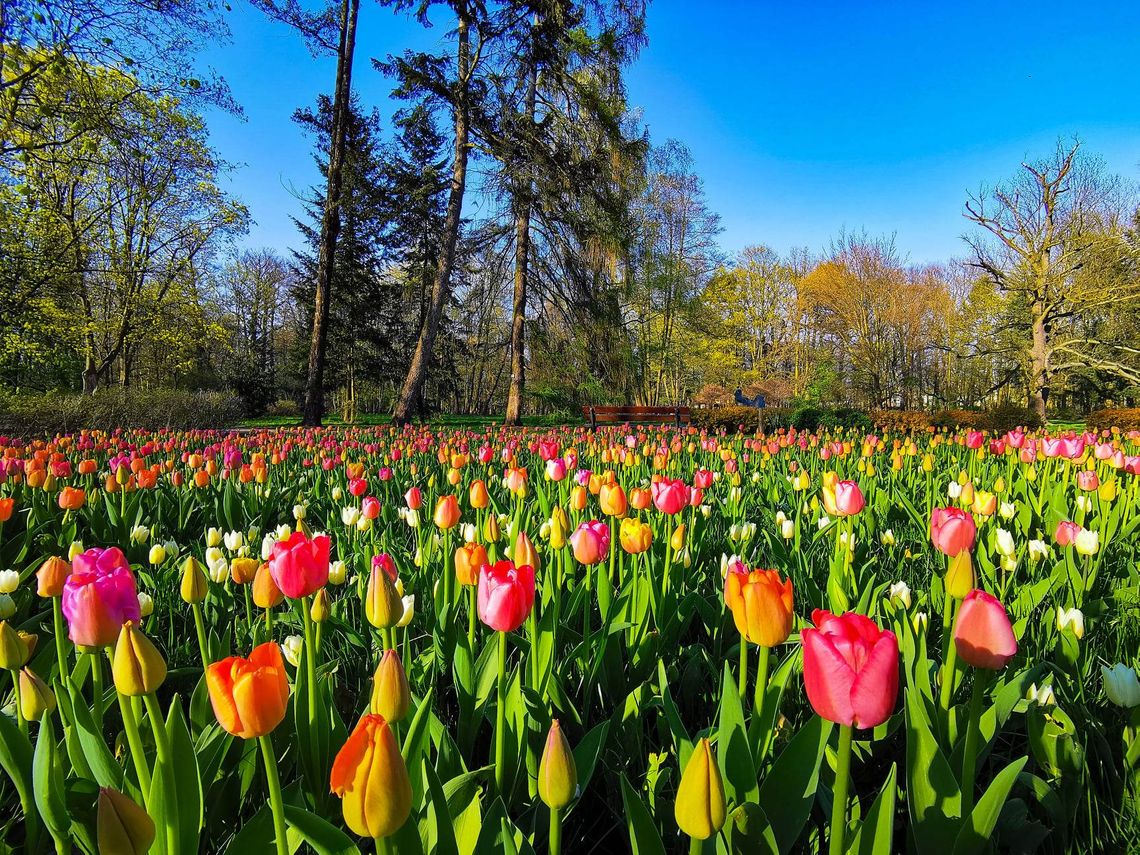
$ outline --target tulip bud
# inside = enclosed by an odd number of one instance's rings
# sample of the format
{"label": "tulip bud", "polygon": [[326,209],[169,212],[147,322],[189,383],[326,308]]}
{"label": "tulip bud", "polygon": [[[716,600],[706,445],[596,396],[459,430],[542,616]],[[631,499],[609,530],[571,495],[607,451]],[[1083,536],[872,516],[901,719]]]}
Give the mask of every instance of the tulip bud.
{"label": "tulip bud", "polygon": [[151,642],[133,623],[129,621],[122,626],[114,651],[112,669],[115,687],[119,693],[128,696],[143,696],[154,692],[164,682],[167,672],[166,662]]}
{"label": "tulip bud", "polygon": [[48,598],[61,596],[67,576],[70,574],[70,564],[57,556],[51,556],[45,560],[37,571],[37,579],[38,585],[37,592],[40,597]]}
{"label": "tulip bud", "polygon": [[15,671],[23,667],[30,657],[31,653],[27,642],[20,632],[18,632],[4,619],[0,624],[0,669]]}
{"label": "tulip bud", "polygon": [[254,581],[260,562],[256,559],[249,557],[236,557],[230,563],[229,571],[231,577],[235,584],[243,585],[250,584]]}
{"label": "tulip bud", "polygon": [[84,551],[84,547],[82,541],[73,541],[69,546],[67,562],[73,561],[75,557]]}
{"label": "tulip bud", "polygon": [[684,771],[676,794],[675,817],[678,827],[692,838],[702,840],[710,838],[720,830],[726,819],[725,795],[721,775],[708,739],[704,738],[694,747]]}
{"label": "tulip bud", "polygon": [[99,853],[114,853],[118,855],[146,855],[154,841],[156,833],[155,824],[149,815],[131,799],[114,789],[104,787],[100,789],[97,811],[97,827],[98,847]]}
{"label": "tulip bud", "polygon": [[399,595],[387,572],[381,567],[374,565],[370,573],[365,599],[365,610],[368,621],[376,628],[383,629],[395,626],[403,615],[403,606]]}
{"label": "tulip bud", "polygon": [[497,543],[501,536],[501,531],[495,514],[491,513],[487,517],[484,527],[484,537],[488,543]]}
{"label": "tulip bud", "polygon": [[574,764],[574,752],[570,750],[570,744],[558,723],[558,718],[550,723],[550,731],[546,736],[546,746],[542,751],[542,759],[538,765],[538,796],[550,810],[560,810],[570,803],[578,793],[578,771]]}
{"label": "tulip bud", "polygon": [[144,592],[138,592],[138,598],[140,613],[140,617],[143,618],[150,616],[153,612],[154,607],[153,598],[148,594]]}
{"label": "tulip bud", "polygon": [[183,572],[180,591],[182,599],[187,603],[191,604],[198,603],[205,599],[207,592],[207,579],[200,565],[194,557],[190,555],[183,564]]}
{"label": "tulip bud", "polygon": [[686,526],[683,524],[679,524],[673,532],[670,541],[670,545],[674,551],[679,551],[684,547],[685,541]]}
{"label": "tulip bud", "polygon": [[1102,666],[1105,694],[1110,702],[1125,709],[1140,706],[1140,681],[1135,670],[1120,662],[1111,667]]}
{"label": "tulip bud", "polygon": [[156,543],[150,549],[148,555],[148,561],[153,567],[161,564],[166,560],[167,552],[164,545]]}
{"label": "tulip bud", "polygon": [[950,559],[949,566],[945,579],[945,588],[947,596],[961,601],[975,586],[975,577],[969,550],[965,550]]}
{"label": "tulip bud", "polygon": [[370,700],[370,712],[381,715],[390,723],[402,721],[407,715],[410,705],[410,689],[401,659],[395,650],[389,649],[384,652],[374,674],[372,694]]}
{"label": "tulip bud", "polygon": [[28,721],[39,721],[44,715],[56,710],[56,698],[51,688],[29,668],[25,667],[20,672],[19,678],[21,710],[23,718]]}
{"label": "tulip bud", "polygon": [[310,610],[310,616],[314,623],[322,623],[326,621],[331,613],[331,602],[330,597],[326,588],[321,588],[315,593]]}

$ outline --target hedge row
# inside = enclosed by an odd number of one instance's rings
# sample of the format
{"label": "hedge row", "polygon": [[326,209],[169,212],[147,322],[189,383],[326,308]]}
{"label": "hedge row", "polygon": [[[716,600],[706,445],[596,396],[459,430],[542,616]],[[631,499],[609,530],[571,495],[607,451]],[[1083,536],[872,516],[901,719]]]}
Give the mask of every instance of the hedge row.
{"label": "hedge row", "polygon": [[[875,410],[868,413],[852,408],[803,407],[797,408],[772,408],[761,410],[765,431],[793,427],[799,430],[816,430],[822,428],[845,428],[870,432],[876,428],[898,431],[915,430],[972,428],[1000,433],[1019,427],[1040,428],[1041,422],[1034,410],[1012,405],[1002,405],[986,411],[944,410],[933,412],[905,410]],[[694,425],[713,430],[724,429],[731,432],[742,426],[747,431],[756,430],[758,423],[757,411],[752,408],[736,406],[693,409],[691,417]],[[1140,414],[1140,410],[1111,412]]]}
{"label": "hedge row", "polygon": [[111,429],[118,428],[163,429],[224,428],[234,426],[244,415],[244,409],[238,397],[217,392],[194,392],[172,389],[111,389],[85,395],[56,392],[37,394],[0,394],[0,432],[26,436],[51,435],[85,429]]}
{"label": "hedge row", "polygon": [[1118,428],[1123,431],[1140,430],[1140,408],[1109,408],[1095,411],[1089,414],[1086,420],[1087,425],[1090,429],[1099,431],[1114,428]]}

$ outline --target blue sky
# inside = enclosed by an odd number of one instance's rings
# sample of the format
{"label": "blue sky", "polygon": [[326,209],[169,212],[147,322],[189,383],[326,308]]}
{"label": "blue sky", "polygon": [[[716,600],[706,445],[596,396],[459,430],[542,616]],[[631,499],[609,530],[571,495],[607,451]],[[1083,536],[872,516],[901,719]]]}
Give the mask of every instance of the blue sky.
{"label": "blue sky", "polygon": [[[899,249],[917,263],[963,254],[961,210],[967,191],[1010,175],[1024,158],[1048,154],[1058,136],[1079,135],[1088,151],[1102,156],[1111,170],[1140,180],[1140,2],[1077,3],[1003,1],[939,3],[837,2],[690,2],[657,0],[648,7],[649,44],[627,76],[630,103],[639,107],[654,142],[676,137],[690,147],[712,208],[723,217],[722,247],[731,252],[753,243],[820,250],[842,229],[896,234]],[[246,113],[245,122],[217,113],[208,117],[214,143],[225,159],[240,164],[230,183],[256,220],[244,244],[285,249],[297,242],[289,217],[300,209],[293,191],[317,180],[309,141],[289,119],[297,106],[308,106],[332,84],[333,62],[311,57],[295,34],[239,4],[229,17],[233,43],[208,47],[204,59],[227,80]],[[388,115],[390,83],[372,68],[370,59],[413,46],[438,46],[449,27],[441,7],[436,28],[426,30],[407,17],[367,2],[362,5],[354,83],[365,103]]]}

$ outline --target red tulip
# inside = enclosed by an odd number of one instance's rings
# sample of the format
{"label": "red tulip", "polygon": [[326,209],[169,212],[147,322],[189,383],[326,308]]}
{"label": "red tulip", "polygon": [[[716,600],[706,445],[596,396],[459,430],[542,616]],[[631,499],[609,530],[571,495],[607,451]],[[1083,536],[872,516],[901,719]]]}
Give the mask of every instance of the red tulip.
{"label": "red tulip", "polygon": [[997,598],[982,590],[974,589],[963,600],[955,626],[954,641],[958,655],[964,662],[975,667],[996,670],[1003,668],[1017,651],[1017,643],[1005,608]]}
{"label": "red tulip", "polygon": [[881,629],[867,617],[851,612],[838,616],[823,610],[815,610],[812,617],[815,627],[801,631],[804,657],[804,679],[807,696],[815,711],[822,717],[838,724],[863,728],[876,727],[888,718],[895,704],[898,685],[898,642],[893,632]]}
{"label": "red tulip", "polygon": [[361,516],[370,520],[374,520],[379,516],[381,508],[379,500],[373,496],[367,496],[362,500],[361,507]]}
{"label": "red tulip", "polygon": [[272,577],[285,596],[294,599],[310,595],[325,585],[328,580],[330,556],[330,538],[326,535],[318,535],[310,539],[302,532],[295,532],[289,539],[275,543],[268,563]]}
{"label": "red tulip", "polygon": [[423,504],[422,492],[419,488],[413,486],[406,491],[405,496],[405,500],[408,507],[412,510],[418,510]]}
{"label": "red tulip", "polygon": [[932,541],[939,550],[951,558],[973,548],[976,538],[976,525],[971,515],[962,509],[952,508],[934,508],[931,513],[930,532]]}
{"label": "red tulip", "polygon": [[659,511],[672,515],[679,513],[688,506],[690,496],[688,487],[683,480],[664,478],[651,484],[652,501]]}
{"label": "red tulip", "polygon": [[493,564],[484,564],[479,571],[477,607],[479,618],[488,626],[496,631],[509,632],[518,628],[531,613],[535,596],[534,568],[528,565],[517,566],[509,560],[502,560]]}

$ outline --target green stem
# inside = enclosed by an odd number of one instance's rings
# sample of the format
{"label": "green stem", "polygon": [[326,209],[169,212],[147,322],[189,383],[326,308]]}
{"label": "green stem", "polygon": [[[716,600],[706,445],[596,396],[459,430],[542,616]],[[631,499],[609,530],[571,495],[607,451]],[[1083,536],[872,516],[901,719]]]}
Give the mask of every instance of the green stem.
{"label": "green stem", "polygon": [[391,855],[393,850],[387,838],[381,838],[379,837],[374,839],[375,849],[376,855]]}
{"label": "green stem", "polygon": [[26,736],[28,731],[27,723],[23,715],[21,701],[21,696],[19,684],[19,672],[16,670],[11,670],[10,672],[13,689],[13,704],[18,726],[20,732]]}
{"label": "green stem", "polygon": [[499,668],[497,694],[495,745],[495,776],[496,786],[500,794],[506,802],[505,791],[505,752],[506,748],[505,737],[506,670],[507,640],[507,633],[499,632],[498,664]]}
{"label": "green stem", "polygon": [[978,744],[980,737],[980,717],[985,695],[988,672],[983,669],[974,669],[974,676],[964,748],[962,774],[962,816],[968,820],[974,806],[974,789],[977,760]]}
{"label": "green stem", "polygon": [[65,632],[60,597],[52,597],[54,639],[59,672],[58,676],[61,682],[65,679],[67,658],[64,638]]}
{"label": "green stem", "polygon": [[101,652],[96,649],[92,649],[87,652],[91,669],[93,686],[93,717],[97,731],[101,733],[103,724],[103,680],[101,664]]}
{"label": "green stem", "polygon": [[264,735],[258,738],[263,757],[273,819],[277,855],[290,855],[284,811],[284,805],[276,761],[270,736]]}
{"label": "green stem", "polygon": [[949,711],[953,696],[953,690],[956,673],[956,646],[953,640],[953,626],[956,621],[956,617],[953,598],[947,595],[944,617],[944,626],[950,627],[949,631],[944,631],[944,661],[941,678],[940,697],[940,705],[945,713]]}
{"label": "green stem", "polygon": [[748,665],[748,641],[741,635],[740,642],[739,661],[738,692],[742,702],[745,696],[747,687]]}
{"label": "green stem", "polygon": [[756,683],[754,691],[754,719],[758,721],[762,713],[768,678],[770,654],[770,648],[760,645],[758,651],[758,665]]}
{"label": "green stem", "polygon": [[137,718],[131,699],[121,693],[117,693],[125,732],[141,792],[145,803],[149,805],[150,800],[151,776],[147,763],[139,730]]}
{"label": "green stem", "polygon": [[156,770],[161,770],[165,795],[163,800],[164,810],[164,823],[167,842],[167,852],[176,855],[180,850],[178,843],[179,807],[176,796],[177,792],[169,738],[161,708],[153,692],[144,696],[144,703],[146,707],[156,747]]}
{"label": "green stem", "polygon": [[689,851],[690,855],[702,855],[704,841],[695,837],[691,837],[690,840]]}
{"label": "green stem", "polygon": [[829,844],[829,855],[842,855],[845,851],[846,823],[846,811],[850,774],[849,776],[853,733],[853,728],[849,725],[841,725],[840,732],[835,783],[833,790],[833,800]]}
{"label": "green stem", "polygon": [[309,598],[305,597],[301,602],[305,648],[304,655],[307,684],[307,705],[308,720],[311,726],[316,721],[316,664],[315,660],[316,652],[313,629],[309,605]]}
{"label": "green stem", "polygon": [[468,586],[469,590],[468,599],[468,635],[469,649],[474,652],[477,610],[477,590],[476,586]]}
{"label": "green stem", "polygon": [[551,855],[559,855],[562,851],[562,810],[559,808],[550,808],[550,844],[547,848]]}
{"label": "green stem", "polygon": [[197,637],[203,668],[204,671],[210,664],[206,639],[205,627],[201,607],[199,603],[193,603],[192,608],[195,624]]}

